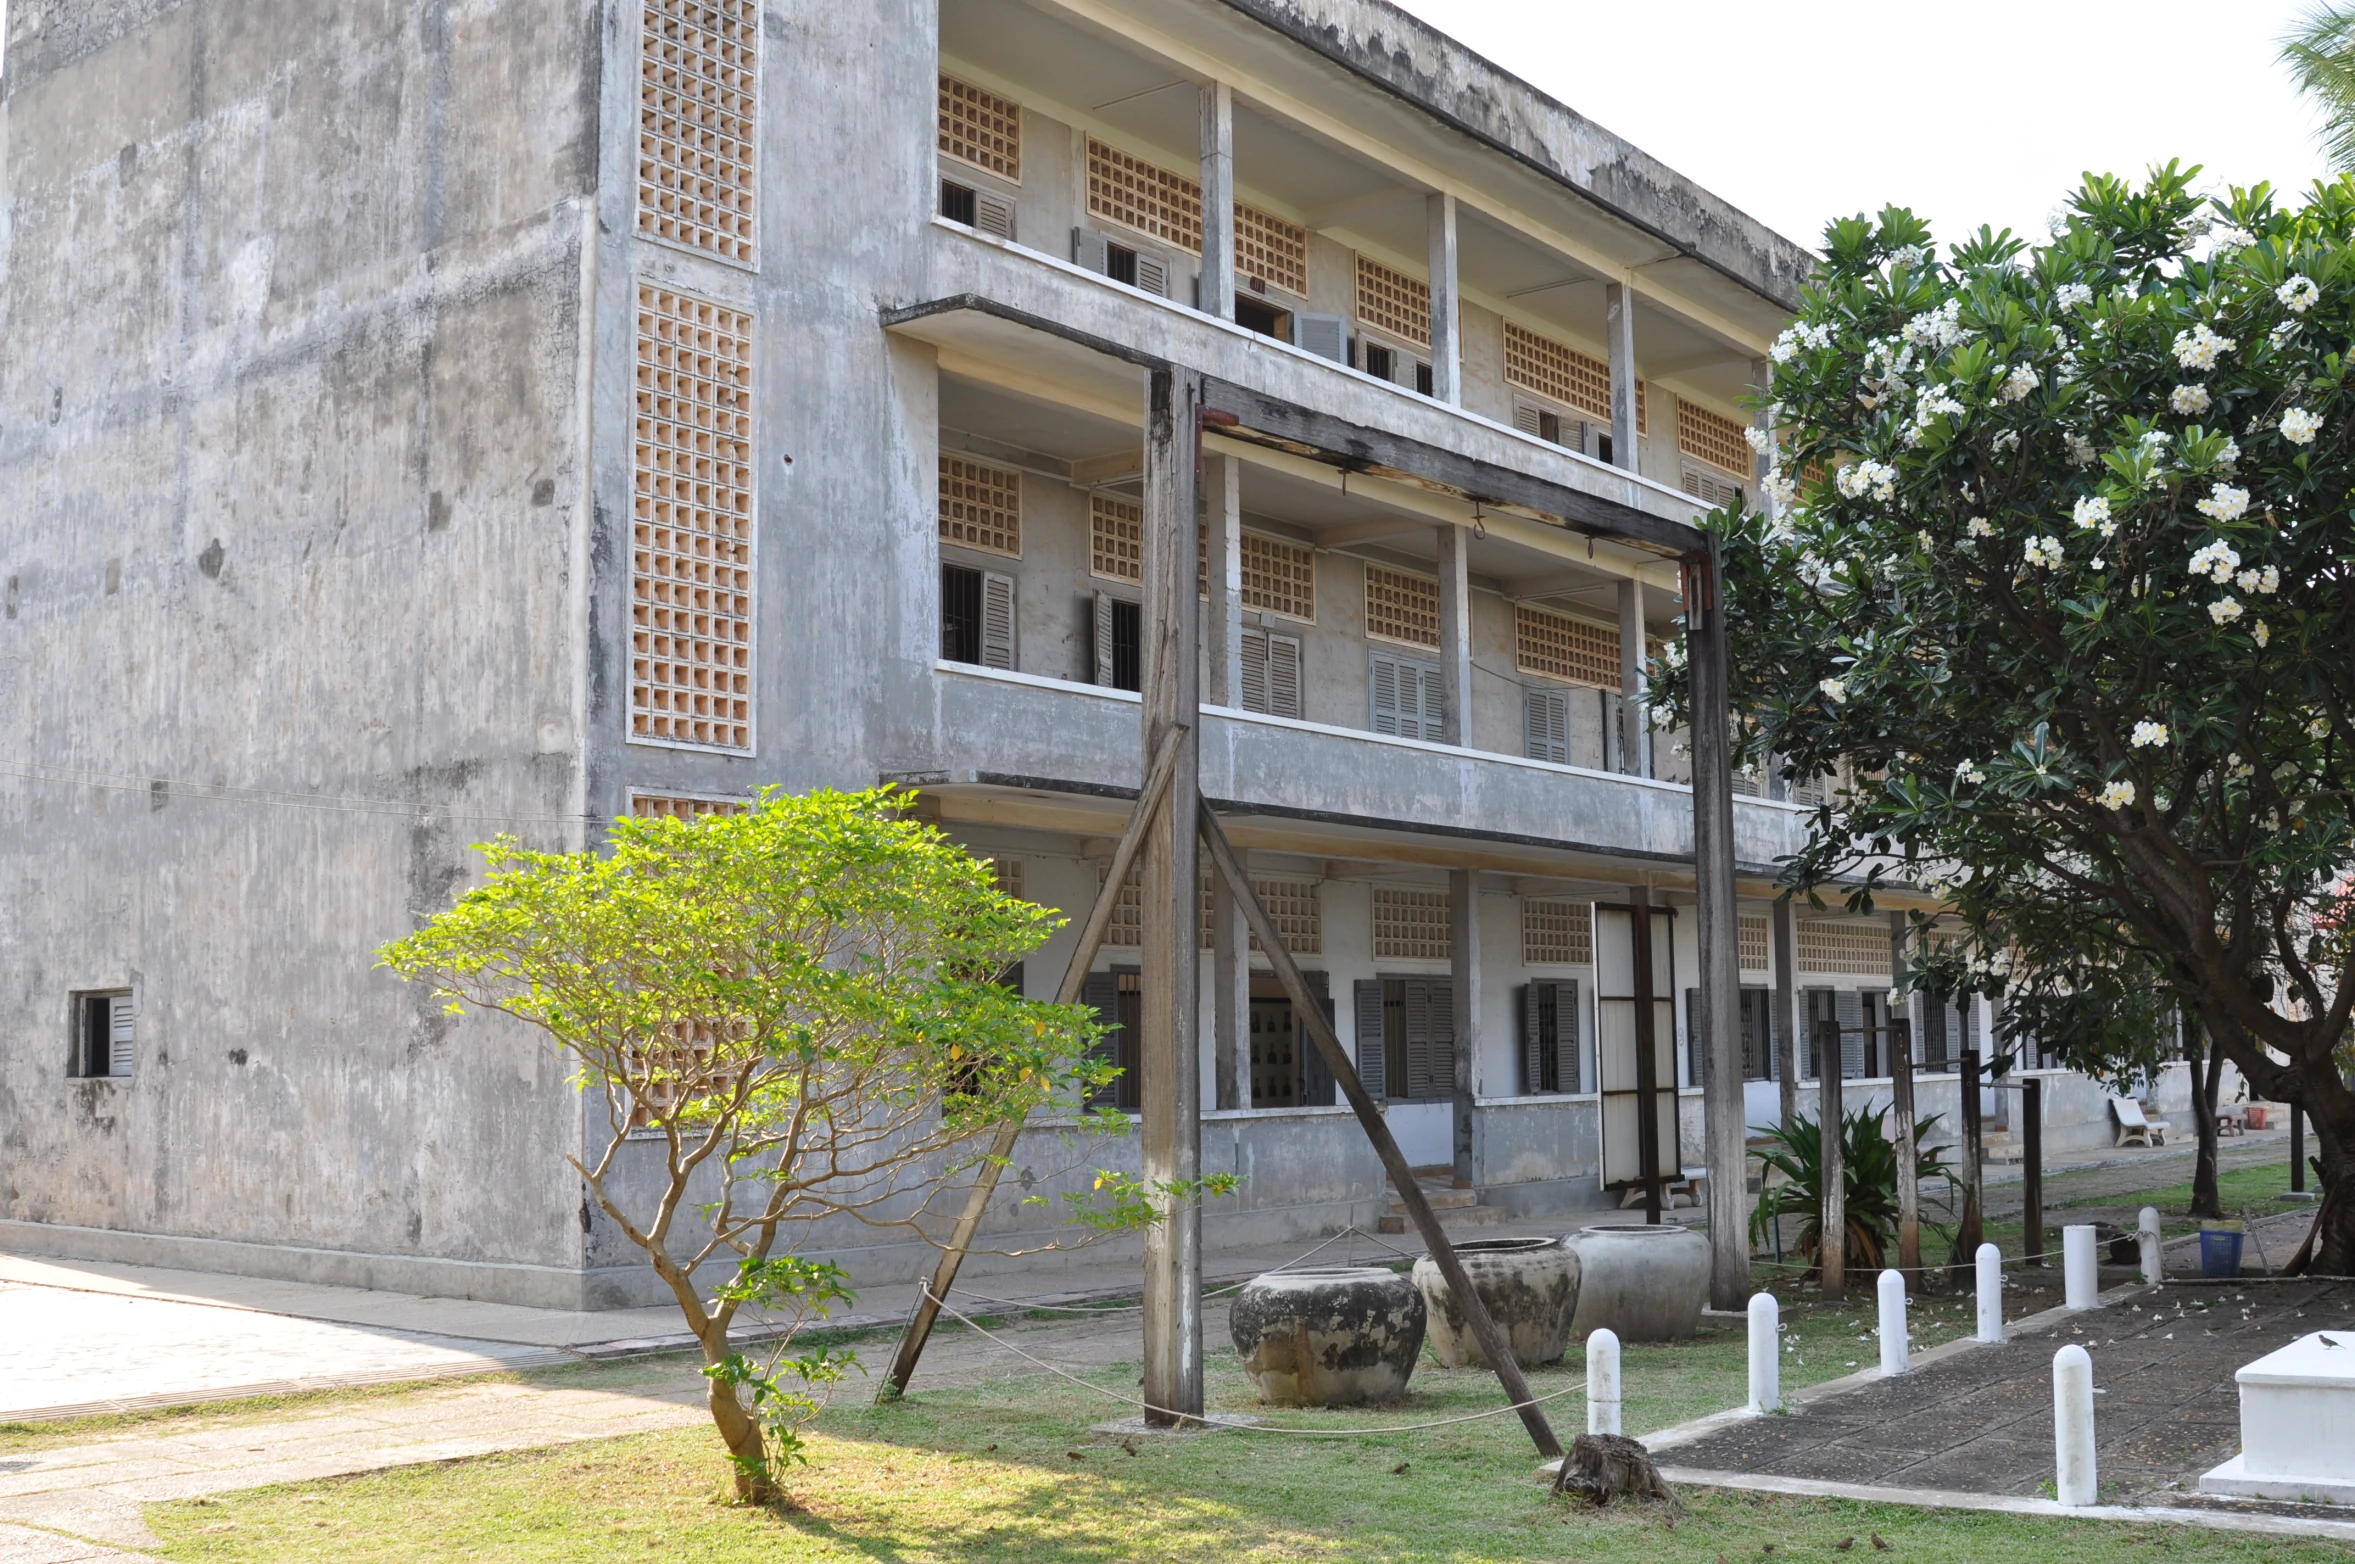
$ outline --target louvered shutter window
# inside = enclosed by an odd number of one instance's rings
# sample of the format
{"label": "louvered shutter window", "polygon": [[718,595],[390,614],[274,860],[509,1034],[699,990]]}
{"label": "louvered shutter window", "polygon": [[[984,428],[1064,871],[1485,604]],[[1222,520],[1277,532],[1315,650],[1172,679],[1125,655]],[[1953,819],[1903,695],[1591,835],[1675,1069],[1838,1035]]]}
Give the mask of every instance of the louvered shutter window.
{"label": "louvered shutter window", "polygon": [[[1400,702],[1402,665],[1399,659],[1376,653],[1371,658],[1372,730],[1380,734],[1397,735],[1402,732],[1402,716]],[[1419,711],[1414,719],[1419,736]]]}
{"label": "louvered shutter window", "polygon": [[982,605],[982,666],[1011,671],[1017,667],[1017,632],[1016,587],[1013,577],[989,571],[983,578]]}
{"label": "louvered shutter window", "polygon": [[1432,742],[1444,742],[1445,692],[1441,670],[1437,666],[1425,665],[1420,670],[1423,689],[1423,738]]}
{"label": "louvered shutter window", "polygon": [[1384,984],[1378,979],[1360,979],[1353,984],[1356,1068],[1365,1089],[1377,1104],[1386,1100],[1388,1079],[1385,1048]]}
{"label": "louvered shutter window", "polygon": [[1412,1100],[1433,1100],[1451,1096],[1455,1085],[1452,986],[1450,980],[1413,978],[1405,981],[1405,1019],[1407,1063],[1406,1096]]}
{"label": "louvered shutter window", "polygon": [[1157,258],[1139,254],[1136,259],[1136,286],[1140,291],[1165,297],[1169,294],[1168,271],[1166,264]]}
{"label": "louvered shutter window", "polygon": [[135,1060],[133,1000],[129,994],[119,994],[111,997],[108,1011],[109,1033],[109,1075],[117,1077],[126,1077],[134,1074]]}
{"label": "louvered shutter window", "polygon": [[1304,719],[1302,664],[1303,651],[1301,638],[1270,633],[1265,636],[1267,651],[1266,695],[1268,714],[1296,719]]}
{"label": "louvered shutter window", "polygon": [[1513,425],[1517,431],[1533,437],[1541,437],[1540,409],[1533,404],[1516,400],[1513,406]]}
{"label": "louvered shutter window", "polygon": [[1570,761],[1568,735],[1568,699],[1567,692],[1530,687],[1525,692],[1525,733],[1527,758],[1567,765]]}
{"label": "louvered shutter window", "polygon": [[1240,677],[1242,706],[1249,711],[1264,713],[1268,711],[1268,636],[1264,630],[1254,627],[1245,627],[1241,633],[1241,658]]}
{"label": "louvered shutter window", "polygon": [[1543,1055],[1545,1044],[1540,1013],[1540,991],[1543,985],[1534,982],[1525,985],[1519,990],[1522,1030],[1523,1074],[1523,1093],[1530,1095],[1538,1094],[1546,1089],[1543,1083]]}
{"label": "louvered shutter window", "polygon": [[1835,1004],[1840,1036],[1841,1071],[1844,1078],[1860,1078],[1864,1075],[1865,1023],[1862,993],[1851,990],[1841,990],[1836,993]]}
{"label": "louvered shutter window", "polygon": [[[1090,1060],[1118,1065],[1119,1061],[1119,1018],[1116,974],[1109,972],[1091,972],[1083,982],[1082,1003],[1095,1011],[1098,1020],[1108,1029],[1089,1047]],[[1119,1094],[1117,1083],[1110,1083],[1091,1092],[1087,1100],[1089,1106],[1115,1105]]]}
{"label": "louvered shutter window", "polygon": [[1569,1094],[1579,1092],[1580,1040],[1577,982],[1538,980],[1525,985],[1521,992],[1523,1035],[1524,1090],[1526,1094]]}
{"label": "louvered shutter window", "polygon": [[[1336,1080],[1305,1024],[1297,1027],[1301,1057],[1301,1105],[1306,1106],[1333,1106],[1337,1100]],[[1330,993],[1328,974],[1321,970],[1312,970],[1301,973],[1329,1028],[1334,1020],[1334,1003]]]}
{"label": "louvered shutter window", "polygon": [[1114,630],[1114,600],[1109,594],[1099,591],[1093,594],[1091,618],[1092,682],[1100,686],[1115,685]]}

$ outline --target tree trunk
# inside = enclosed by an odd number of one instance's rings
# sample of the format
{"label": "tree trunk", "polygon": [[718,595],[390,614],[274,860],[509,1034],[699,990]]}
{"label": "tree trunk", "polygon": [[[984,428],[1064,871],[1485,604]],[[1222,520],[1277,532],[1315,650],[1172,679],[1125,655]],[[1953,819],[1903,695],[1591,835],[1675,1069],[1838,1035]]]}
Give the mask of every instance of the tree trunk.
{"label": "tree trunk", "polygon": [[2199,1020],[2186,1006],[2183,1021],[2197,1147],[2189,1213],[2194,1218],[2222,1219],[2223,1215],[2218,1186],[2218,1139],[2216,1123],[2216,1103],[2224,1050],[2207,1042]]}
{"label": "tree trunk", "polygon": [[2355,1276],[2355,1102],[2342,1087],[2328,1094],[2334,1099],[2328,1111],[2317,1112],[2314,1105],[2307,1108],[2313,1127],[2321,1185],[2315,1249],[2309,1273],[2331,1276]]}
{"label": "tree trunk", "polygon": [[[737,1385],[715,1377],[708,1379],[707,1405],[735,1469],[735,1490],[740,1501],[750,1505],[770,1505],[780,1498],[766,1450],[765,1436],[760,1424],[743,1406]],[[715,1365],[729,1356],[725,1329],[717,1330],[717,1342],[707,1339],[704,1344],[707,1365]]]}

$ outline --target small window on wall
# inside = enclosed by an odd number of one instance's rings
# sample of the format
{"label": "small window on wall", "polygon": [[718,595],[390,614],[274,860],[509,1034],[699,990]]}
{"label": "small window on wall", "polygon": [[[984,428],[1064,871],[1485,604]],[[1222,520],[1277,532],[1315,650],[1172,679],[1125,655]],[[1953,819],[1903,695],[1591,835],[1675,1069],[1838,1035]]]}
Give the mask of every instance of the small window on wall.
{"label": "small window on wall", "polygon": [[1142,617],[1140,604],[1096,591],[1088,601],[1089,643],[1091,650],[1090,681],[1098,686],[1141,692]]}
{"label": "small window on wall", "polygon": [[1010,576],[952,564],[942,565],[942,658],[948,661],[1009,670],[1016,668],[1015,583]]}
{"label": "small window on wall", "polygon": [[127,1078],[134,1074],[136,1063],[133,996],[128,990],[88,992],[75,996],[75,1026],[71,1075],[79,1078]]}

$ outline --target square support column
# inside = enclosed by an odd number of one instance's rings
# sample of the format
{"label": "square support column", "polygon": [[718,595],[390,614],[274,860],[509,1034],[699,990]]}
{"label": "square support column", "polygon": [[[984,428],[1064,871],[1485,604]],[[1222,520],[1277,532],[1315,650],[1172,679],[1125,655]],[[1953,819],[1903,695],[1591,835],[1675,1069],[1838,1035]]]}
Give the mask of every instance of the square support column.
{"label": "square support column", "polygon": [[1209,878],[1213,943],[1210,993],[1213,1015],[1215,1106],[1222,1111],[1253,1107],[1249,1046],[1249,946],[1247,924],[1240,903],[1222,877],[1212,873]]}
{"label": "square support column", "polygon": [[1632,288],[1624,283],[1606,284],[1606,334],[1612,420],[1614,465],[1633,471],[1639,467],[1638,381],[1635,362],[1633,296]]}
{"label": "square support column", "polygon": [[1648,718],[1647,663],[1648,655],[1642,584],[1625,579],[1618,585],[1618,615],[1620,631],[1621,704],[1620,771],[1629,775],[1648,777],[1653,775],[1652,735]]}
{"label": "square support column", "polygon": [[1461,404],[1461,352],[1457,206],[1454,195],[1434,191],[1426,199],[1433,397],[1444,404]]}
{"label": "square support column", "polygon": [[1198,287],[1198,309],[1219,318],[1233,320],[1235,305],[1234,221],[1233,202],[1233,124],[1231,87],[1221,81],[1200,87],[1200,182],[1202,194],[1202,248]]}
{"label": "square support column", "polygon": [[1451,988],[1454,1047],[1454,1081],[1452,1095],[1454,1185],[1459,1188],[1476,1188],[1479,1175],[1474,1142],[1474,1117],[1479,1084],[1480,1018],[1482,1013],[1480,931],[1477,871],[1450,870]]}
{"label": "square support column", "polygon": [[1204,606],[1203,634],[1208,656],[1208,685],[1202,696],[1208,704],[1230,707],[1242,706],[1241,661],[1240,462],[1232,456],[1206,455],[1203,461],[1203,504],[1207,552],[1208,601]]}
{"label": "square support column", "polygon": [[1471,607],[1468,579],[1468,535],[1464,528],[1448,525],[1437,528],[1437,552],[1441,666],[1445,705],[1441,739],[1447,744],[1469,746],[1471,735]]}
{"label": "square support column", "polygon": [[1687,559],[1684,566],[1685,604],[1693,687],[1692,751],[1698,974],[1697,1008],[1705,1067],[1702,1078],[1713,1306],[1724,1311],[1746,1307],[1751,1281],[1747,1235],[1746,1132],[1739,1019],[1740,999],[1727,646],[1715,538],[1706,552]]}
{"label": "square support column", "polygon": [[[1139,1069],[1142,1174],[1149,1183],[1194,1181],[1200,1176],[1200,1116],[1197,817],[1199,797],[1197,551],[1200,375],[1188,370],[1157,370],[1149,373],[1143,456],[1143,561],[1142,756],[1152,756],[1173,728],[1184,734],[1175,772],[1142,848],[1142,922]],[[1148,1423],[1172,1426],[1200,1416],[1203,1404],[1200,1214],[1197,1198],[1156,1196],[1166,1213],[1144,1235],[1143,1388]]]}
{"label": "square support column", "polygon": [[1791,898],[1787,894],[1773,902],[1770,920],[1774,967],[1774,1041],[1780,1127],[1788,1130],[1795,1122],[1800,1057],[1799,1046],[1801,1020],[1796,1009],[1795,962],[1795,912]]}

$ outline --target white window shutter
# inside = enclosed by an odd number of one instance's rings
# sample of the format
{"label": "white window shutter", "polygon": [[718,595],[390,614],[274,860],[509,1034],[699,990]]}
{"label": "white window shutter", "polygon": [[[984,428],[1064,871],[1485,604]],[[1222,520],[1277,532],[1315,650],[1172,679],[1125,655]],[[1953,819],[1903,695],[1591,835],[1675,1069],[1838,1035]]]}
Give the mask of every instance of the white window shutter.
{"label": "white window shutter", "polygon": [[1299,637],[1269,634],[1266,638],[1267,652],[1267,710],[1269,714],[1296,719],[1304,719],[1302,664],[1302,643]]}
{"label": "white window shutter", "polygon": [[133,1000],[129,994],[112,996],[109,1006],[109,1076],[126,1077],[134,1073],[135,1061]]}
{"label": "white window shutter", "polygon": [[1372,726],[1376,733],[1394,735],[1402,734],[1405,715],[1401,709],[1402,678],[1402,667],[1398,660],[1380,653],[1371,656]]}
{"label": "white window shutter", "polygon": [[1140,291],[1166,297],[1169,291],[1167,266],[1165,261],[1139,253],[1136,259],[1136,285]]}
{"label": "white window shutter", "polygon": [[1001,195],[981,191],[976,193],[976,230],[1010,241],[1015,239],[1015,209],[1013,203]]}
{"label": "white window shutter", "polygon": [[1102,276],[1108,273],[1108,244],[1104,235],[1082,228],[1074,228],[1072,242],[1073,249],[1072,258],[1074,263],[1082,269]]}
{"label": "white window shutter", "polygon": [[1012,671],[1017,667],[1016,612],[1016,584],[1012,576],[986,571],[983,578],[981,666]]}
{"label": "white window shutter", "polygon": [[1268,635],[1263,629],[1246,626],[1241,630],[1240,669],[1241,699],[1244,710],[1263,713],[1269,711],[1268,662]]}
{"label": "white window shutter", "polygon": [[1108,593],[1098,591],[1093,594],[1092,625],[1093,660],[1092,679],[1098,686],[1111,686],[1114,682],[1115,653],[1114,648],[1113,599]]}
{"label": "white window shutter", "polygon": [[1294,315],[1293,320],[1295,345],[1308,352],[1335,362],[1347,362],[1348,356],[1345,320],[1339,315],[1302,312]]}

